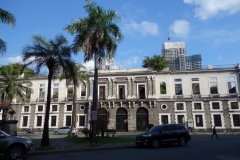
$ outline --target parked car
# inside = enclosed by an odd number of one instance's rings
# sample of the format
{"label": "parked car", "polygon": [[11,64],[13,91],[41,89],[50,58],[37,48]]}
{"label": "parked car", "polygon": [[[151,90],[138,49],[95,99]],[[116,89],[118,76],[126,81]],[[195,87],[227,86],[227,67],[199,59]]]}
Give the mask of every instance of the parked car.
{"label": "parked car", "polygon": [[135,144],[138,146],[150,146],[154,148],[158,148],[161,144],[171,144],[176,143],[181,146],[185,146],[187,142],[191,140],[191,136],[189,135],[188,131],[184,126],[183,124],[165,124],[163,125],[155,126],[151,128],[148,132],[140,134],[136,136],[136,140]]}
{"label": "parked car", "polygon": [[15,136],[11,136],[3,131],[1,129],[0,131],[0,155],[8,155],[9,159],[16,159],[17,156],[21,156],[25,153],[29,152],[32,148],[33,147],[33,143],[31,139],[24,138]]}
{"label": "parked car", "polygon": [[[54,134],[56,135],[61,134],[68,134],[71,128],[71,126],[65,126],[54,130],[53,133]],[[76,129],[74,128],[73,127],[72,133],[75,134],[76,133]]]}

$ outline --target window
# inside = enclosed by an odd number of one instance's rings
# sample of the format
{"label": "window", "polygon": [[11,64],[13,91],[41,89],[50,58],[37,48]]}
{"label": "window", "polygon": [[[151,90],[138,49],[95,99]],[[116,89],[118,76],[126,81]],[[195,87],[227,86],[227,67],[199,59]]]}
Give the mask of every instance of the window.
{"label": "window", "polygon": [[203,119],[202,115],[195,115],[196,122],[196,126],[199,127],[203,127]]}
{"label": "window", "polygon": [[183,80],[179,79],[174,79],[174,82],[181,82]]}
{"label": "window", "polygon": [[29,106],[24,106],[24,112],[29,112]]}
{"label": "window", "polygon": [[138,89],[139,99],[145,99],[146,98],[145,95],[145,90],[146,92],[145,87],[145,85],[138,85]]}
{"label": "window", "polygon": [[174,102],[174,111],[177,112],[185,112],[186,110],[186,103],[184,102]]}
{"label": "window", "polygon": [[184,110],[184,108],[183,103],[178,103],[177,106],[177,110]]}
{"label": "window", "polygon": [[200,94],[200,92],[199,83],[192,83],[192,93],[195,94]]}
{"label": "window", "polygon": [[184,123],[185,122],[184,117],[184,115],[177,115],[177,123]]}
{"label": "window", "polygon": [[58,111],[58,105],[52,105],[52,111]]}
{"label": "window", "polygon": [[202,110],[201,103],[194,103],[194,110]]}
{"label": "window", "polygon": [[162,110],[166,110],[167,109],[167,105],[166,104],[162,104],[161,107]]}
{"label": "window", "polygon": [[85,116],[79,116],[79,126],[85,126]]}
{"label": "window", "polygon": [[216,114],[214,115],[213,116],[214,123],[216,127],[222,127],[221,116],[222,115]]}
{"label": "window", "polygon": [[118,88],[118,93],[119,99],[125,99],[125,85],[119,85]]}
{"label": "window", "polygon": [[44,99],[45,95],[45,84],[40,84],[39,93],[39,97],[40,99]]}
{"label": "window", "polygon": [[64,125],[68,126],[71,126],[71,116],[66,116],[66,124]]}
{"label": "window", "polygon": [[72,98],[73,96],[73,87],[69,87],[67,93],[67,98]]}
{"label": "window", "polygon": [[42,125],[42,116],[37,116],[37,122],[36,126],[38,126],[38,127]]}
{"label": "window", "polygon": [[167,83],[163,82],[161,83],[160,84],[160,93],[162,94],[166,94],[166,84]]}
{"label": "window", "polygon": [[28,125],[28,116],[23,116],[22,126],[25,127],[29,126]]}
{"label": "window", "polygon": [[219,102],[212,102],[212,108],[213,110],[217,110],[220,109],[220,105]]}
{"label": "window", "polygon": [[229,94],[233,94],[237,93],[236,90],[236,86],[235,77],[233,76],[228,76],[227,78],[227,82]]}
{"label": "window", "polygon": [[168,115],[163,115],[162,114],[161,119],[162,124],[168,124],[169,123],[168,120]]}
{"label": "window", "polygon": [[82,104],[80,107],[80,110],[84,110],[85,108],[84,104],[83,106]]}
{"label": "window", "polygon": [[38,105],[38,112],[43,112],[43,105]]}
{"label": "window", "polygon": [[56,126],[57,116],[51,116],[51,126]]}
{"label": "window", "polygon": [[232,114],[233,122],[234,127],[240,127],[240,114]]}
{"label": "window", "polygon": [[192,102],[192,111],[204,111],[204,103],[201,101],[197,102]]}
{"label": "window", "polygon": [[107,87],[103,86],[99,86],[99,98],[100,100],[104,100],[106,99],[105,95],[106,97],[105,88]]}
{"label": "window", "polygon": [[72,111],[72,105],[67,105],[67,107],[66,111]]}
{"label": "window", "polygon": [[58,98],[59,88],[53,88],[53,93],[52,98]]}
{"label": "window", "polygon": [[229,104],[231,104],[230,108],[231,107],[230,109],[239,109],[238,102],[232,102]]}
{"label": "window", "polygon": [[210,94],[218,94],[217,80],[217,78],[215,77],[209,77],[209,84],[210,90]]}
{"label": "window", "polygon": [[171,114],[169,113],[159,113],[159,122],[160,126],[162,124],[167,124],[171,123]]}
{"label": "window", "polygon": [[182,84],[175,84],[175,95],[182,95]]}
{"label": "window", "polygon": [[81,95],[82,97],[86,96],[86,87],[83,85],[81,85]]}

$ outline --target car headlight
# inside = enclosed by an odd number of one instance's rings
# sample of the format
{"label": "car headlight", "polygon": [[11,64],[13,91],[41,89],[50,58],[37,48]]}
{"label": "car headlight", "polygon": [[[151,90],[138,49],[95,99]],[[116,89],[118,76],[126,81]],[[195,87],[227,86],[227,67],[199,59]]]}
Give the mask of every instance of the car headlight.
{"label": "car headlight", "polygon": [[145,134],[147,135],[143,135],[143,137],[151,137],[153,135],[151,134]]}
{"label": "car headlight", "polygon": [[26,140],[26,144],[27,143],[31,144],[33,142],[30,140]]}

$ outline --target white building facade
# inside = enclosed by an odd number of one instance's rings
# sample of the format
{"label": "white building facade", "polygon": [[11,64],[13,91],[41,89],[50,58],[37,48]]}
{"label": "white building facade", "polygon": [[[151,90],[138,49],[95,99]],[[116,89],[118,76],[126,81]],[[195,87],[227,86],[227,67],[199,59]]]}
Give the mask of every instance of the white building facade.
{"label": "white building facade", "polygon": [[[99,71],[98,86],[98,113],[102,118],[106,118],[109,122],[106,127],[109,129],[117,129],[118,132],[128,132],[145,131],[148,124],[156,125],[170,123],[183,123],[185,126],[194,131],[209,131],[214,126],[221,131],[228,132],[235,132],[240,131],[240,115],[239,80],[240,64],[235,68],[231,68],[179,71],[164,71],[158,72],[145,69],[131,69],[121,70]],[[33,92],[29,101],[22,104],[15,101],[12,105],[17,112],[16,117],[18,121],[18,130],[22,131],[31,126],[32,126],[38,131],[42,131],[45,117],[47,89],[48,82],[46,77],[31,77]],[[52,95],[56,95],[52,99],[50,108],[49,127],[50,131],[56,128],[71,125],[72,107],[72,100],[71,96],[73,89],[72,85],[66,86],[66,81],[60,81],[57,79],[52,82]],[[77,97],[76,101],[77,109],[77,118],[76,127],[79,131],[85,128],[90,128],[89,120],[91,119],[91,114],[93,89],[94,73],[90,71],[89,76],[90,81],[86,88],[81,84],[77,89]]]}

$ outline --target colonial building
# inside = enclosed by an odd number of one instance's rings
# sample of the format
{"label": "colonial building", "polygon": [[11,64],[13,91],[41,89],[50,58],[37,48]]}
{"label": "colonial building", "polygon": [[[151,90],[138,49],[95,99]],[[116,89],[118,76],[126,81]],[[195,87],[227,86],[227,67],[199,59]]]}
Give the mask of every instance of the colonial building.
{"label": "colonial building", "polygon": [[[117,129],[118,132],[129,132],[142,131],[146,130],[146,125],[151,124],[156,125],[168,123],[183,123],[188,127],[196,131],[205,131],[209,130],[215,125],[217,129],[224,131],[232,131],[230,132],[240,131],[240,116],[239,81],[240,63],[234,68],[219,68],[195,70],[173,71],[164,71],[158,72],[145,69],[107,70],[103,70],[99,71],[98,88],[98,113],[101,117],[110,120],[106,128],[113,129]],[[23,104],[16,102],[11,103],[13,107],[17,112],[16,119],[19,119],[18,128],[19,132],[31,126],[32,126],[38,131],[42,131],[45,117],[47,89],[47,77],[31,77],[33,93],[31,95],[30,101]],[[73,92],[73,85],[66,86],[66,82],[57,79],[52,82],[52,98],[50,110],[49,127],[51,132],[55,128],[71,125],[72,105],[72,100],[71,95]],[[89,120],[91,119],[91,114],[93,89],[94,73],[90,71],[89,76],[90,81],[86,88],[82,84],[77,90],[77,117],[76,128],[79,130],[86,128],[90,128]]]}

